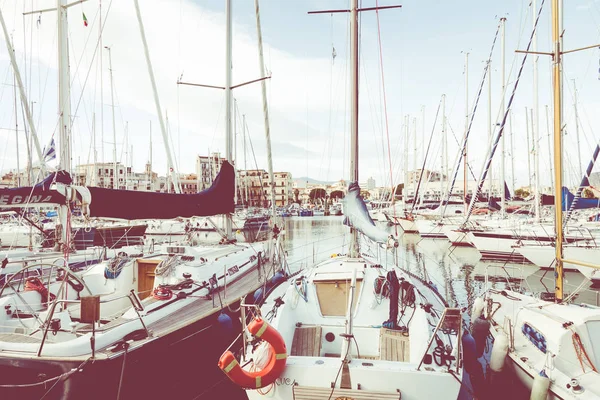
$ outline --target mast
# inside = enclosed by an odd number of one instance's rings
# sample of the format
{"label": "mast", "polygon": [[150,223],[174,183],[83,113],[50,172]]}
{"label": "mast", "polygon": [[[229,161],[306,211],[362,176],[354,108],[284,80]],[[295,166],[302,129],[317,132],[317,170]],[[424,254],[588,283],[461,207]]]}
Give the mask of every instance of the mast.
{"label": "mast", "polygon": [[[270,132],[269,115],[266,90],[266,82],[263,78],[261,82],[262,100],[265,130],[267,153],[267,166],[270,179],[271,211],[272,218],[275,218],[276,214],[275,185],[275,179],[273,171],[273,167]],[[259,58],[259,65],[261,78],[266,76],[264,64],[263,47],[259,7],[259,0],[255,0],[257,36],[258,38]]]}
{"label": "mast", "polygon": [[[232,148],[231,144],[232,128],[232,119],[231,115],[232,103],[232,24],[232,9],[231,0],[226,0],[226,37],[225,66],[225,125],[226,129],[225,154],[226,160],[231,163],[232,161]],[[225,228],[226,240],[232,240],[232,222],[231,215],[226,215]]]}
{"label": "mast", "polygon": [[234,177],[235,175],[234,184],[234,203],[237,207],[238,203],[238,180],[239,178],[237,162],[237,110],[238,112],[237,105],[237,99],[233,98],[234,105],[233,106],[233,132],[234,146],[233,144],[234,152]]}
{"label": "mast", "polygon": [[555,230],[556,234],[555,253],[555,296],[556,302],[562,302],[563,298],[563,253],[562,200],[562,102],[562,81],[561,60],[562,56],[561,51],[561,23],[562,13],[559,7],[559,0],[552,0],[552,26],[553,58],[552,69],[553,85],[554,141],[554,171],[555,185],[554,189],[555,199]]}
{"label": "mast", "polygon": [[526,155],[527,153],[528,179],[528,188],[531,192],[532,189],[531,174],[531,159],[530,154],[531,150],[530,143],[530,133],[529,131],[530,115],[529,111],[527,107],[525,107],[526,130],[527,148]]}
{"label": "mast", "polygon": [[[490,58],[487,65],[488,69],[488,139],[491,144],[492,141],[493,130],[492,127],[492,79],[491,58]],[[492,167],[490,163],[490,167],[488,172],[489,176],[488,183],[488,202],[492,199],[493,193],[493,182]]]}
{"label": "mast", "polygon": [[15,118],[15,129],[16,149],[17,147],[16,156],[17,165],[16,178],[16,186],[19,187],[21,186],[20,170],[19,147],[18,121],[17,93],[16,84],[16,77],[13,77],[13,81],[14,85],[13,84],[14,94]]}
{"label": "mast", "polygon": [[58,60],[59,82],[59,97],[60,135],[60,169],[70,173],[71,158],[70,139],[70,117],[71,113],[70,102],[70,76],[68,56],[68,43],[67,39],[68,35],[67,7],[66,0],[57,0],[58,26]]}
{"label": "mast", "polygon": [[405,150],[404,159],[404,184],[402,196],[403,199],[404,209],[406,209],[407,196],[408,192],[408,187],[409,165],[408,161],[409,147],[409,127],[410,119],[409,115],[406,115],[404,125],[405,141],[404,152]]}
{"label": "mast", "polygon": [[[532,130],[533,144],[534,170],[534,199],[535,203],[534,207],[535,215],[535,221],[540,221],[540,206],[539,183],[539,129],[538,80],[538,66],[539,54],[533,54],[533,83],[534,87],[533,92],[533,113],[531,126]],[[533,52],[537,52],[537,29],[535,29],[536,23],[536,0],[532,0],[532,21],[534,32],[532,47],[533,45]]]}
{"label": "mast", "polygon": [[248,199],[248,171],[247,167],[246,146],[246,117],[244,113],[243,116],[242,124],[243,136],[243,142],[244,164],[244,168],[245,172],[244,179],[245,200],[245,204],[247,208],[249,206]]}
{"label": "mast", "polygon": [[552,143],[550,127],[549,118],[549,109],[548,105],[545,105],[546,122],[548,147],[549,162],[550,174],[550,187],[554,187],[554,182],[553,163],[549,161],[552,160]]}
{"label": "mast", "polygon": [[171,175],[174,188],[176,193],[181,193],[177,173],[175,170],[171,151],[165,124],[162,113],[152,66],[148,48],[138,0],[134,0],[134,3],[144,49],[147,66],[148,71],[152,86],[155,104],[165,147],[169,171]]}
{"label": "mast", "polygon": [[[442,143],[441,166],[440,193],[441,199],[445,198],[445,193],[443,193],[444,183],[444,176],[448,174],[447,155],[447,147],[446,124],[446,119],[445,108],[446,96],[444,93],[442,96]],[[440,217],[444,216],[443,215],[443,208],[444,207],[440,206]]]}
{"label": "mast", "polygon": [[[100,71],[100,105],[101,103],[100,112],[100,119],[101,141],[101,156],[102,164],[106,162],[104,151],[104,107],[103,84],[103,55],[101,51],[99,55]],[[103,1],[99,0],[99,42],[100,49],[104,48],[103,47],[103,39],[102,30],[103,26],[102,21],[102,2]],[[105,184],[102,186],[106,188]]]}
{"label": "mast", "polygon": [[[505,114],[505,92],[506,88],[505,67],[505,30],[506,18],[504,17],[500,19],[501,27],[501,103],[500,107],[502,116]],[[502,135],[501,140],[500,174],[500,180],[499,184],[500,188],[501,208],[501,216],[504,217],[505,215],[506,202],[505,183],[506,179],[505,174],[505,135]],[[511,141],[512,139],[512,133],[511,135]]]}
{"label": "mast", "polygon": [[111,97],[112,123],[113,131],[113,167],[114,173],[113,180],[113,189],[118,189],[119,187],[118,183],[117,162],[117,149],[116,134],[114,97],[113,72],[112,66],[111,47],[105,46],[108,51],[109,61],[110,81]]}
{"label": "mast", "polygon": [[509,118],[510,140],[510,145],[511,151],[510,149],[511,159],[511,185],[513,196],[515,192],[515,171],[514,148],[514,133],[512,127],[513,127],[512,122],[512,110],[513,109],[509,110]]}
{"label": "mast", "polygon": [[464,146],[463,161],[464,170],[463,177],[463,198],[465,210],[465,215],[468,211],[469,205],[467,201],[468,177],[468,168],[467,153],[468,146],[467,137],[469,122],[469,113],[468,90],[468,60],[469,54],[468,51],[465,55],[465,131],[463,140],[465,144]]}
{"label": "mast", "polygon": [[31,130],[32,139],[36,149],[42,172],[44,172],[46,168],[42,150],[39,143],[34,122],[33,121],[32,115],[26,93],[23,84],[18,66],[16,61],[14,49],[9,39],[9,37],[2,11],[0,9],[0,23],[2,27],[9,56],[15,76],[16,82],[18,85],[21,103],[25,111],[26,118]]}
{"label": "mast", "polygon": [[[359,153],[358,134],[358,121],[359,105],[358,101],[359,87],[359,44],[358,13],[358,0],[352,0],[350,13],[351,29],[351,66],[352,70],[351,75],[351,143],[350,170],[350,182],[354,182],[358,183],[358,157]],[[349,256],[355,258],[359,256],[357,229],[351,228],[352,234],[349,250]]]}
{"label": "mast", "polygon": [[414,144],[413,163],[413,203],[415,203],[417,199],[416,188],[418,179],[416,173],[417,175],[417,156],[418,152],[417,145],[417,134],[416,117],[413,117],[413,140]]}
{"label": "mast", "polygon": [[578,162],[579,176],[583,177],[582,162],[581,158],[580,135],[579,128],[578,105],[577,107],[578,99],[578,95],[577,91],[576,82],[573,78],[574,98],[574,112],[575,124],[576,138],[577,148]]}

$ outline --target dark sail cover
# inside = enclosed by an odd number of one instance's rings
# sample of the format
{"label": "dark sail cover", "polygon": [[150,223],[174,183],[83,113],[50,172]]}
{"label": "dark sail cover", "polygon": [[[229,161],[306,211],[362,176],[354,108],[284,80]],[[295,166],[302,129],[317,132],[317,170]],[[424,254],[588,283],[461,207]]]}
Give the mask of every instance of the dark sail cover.
{"label": "dark sail cover", "polygon": [[7,189],[0,189],[0,208],[28,207],[37,205],[58,204],[65,204],[65,196],[54,190],[49,189],[52,183],[56,183],[71,184],[71,177],[66,171],[57,171],[48,176],[41,182],[32,187],[22,187]]}
{"label": "dark sail cover", "polygon": [[91,194],[90,217],[98,217],[115,218],[131,220],[142,219],[170,219],[179,217],[210,216],[234,212],[234,196],[235,174],[234,169],[226,160],[211,187],[197,194],[176,194],[136,191],[120,190],[92,187],[88,187]]}

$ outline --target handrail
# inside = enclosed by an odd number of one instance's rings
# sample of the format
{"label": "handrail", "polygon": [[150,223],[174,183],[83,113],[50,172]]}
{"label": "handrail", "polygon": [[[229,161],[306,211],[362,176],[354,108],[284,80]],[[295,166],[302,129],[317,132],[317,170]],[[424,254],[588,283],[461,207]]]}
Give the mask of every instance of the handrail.
{"label": "handrail", "polygon": [[[50,321],[51,321],[58,303],[67,303],[74,304],[81,303],[81,300],[73,300],[63,299],[59,300],[58,297],[52,304],[51,310],[47,315],[46,320],[44,323],[44,331],[42,339],[40,346],[38,350],[37,356],[40,357],[47,337],[47,334],[50,328]],[[131,304],[137,315],[139,320],[143,327],[146,333],[149,338],[151,335],[138,310],[131,295],[128,294],[100,302],[100,304],[103,304],[122,299],[127,298],[130,300]],[[93,330],[91,340],[90,338],[90,343],[92,343],[92,353],[96,352],[95,351],[95,330]],[[64,286],[66,280],[62,282]],[[95,320],[92,324],[96,324]],[[139,300],[135,300],[139,303]]]}

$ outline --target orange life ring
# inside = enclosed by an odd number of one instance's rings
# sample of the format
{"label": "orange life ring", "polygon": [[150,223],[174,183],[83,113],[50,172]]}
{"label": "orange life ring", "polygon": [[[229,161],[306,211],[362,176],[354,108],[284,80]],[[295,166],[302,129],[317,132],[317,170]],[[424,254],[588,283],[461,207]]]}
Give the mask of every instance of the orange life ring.
{"label": "orange life ring", "polygon": [[236,384],[243,388],[250,389],[257,389],[265,387],[273,383],[282,373],[285,368],[287,355],[285,343],[280,333],[260,317],[256,317],[248,326],[249,332],[256,337],[266,341],[270,345],[272,352],[269,360],[265,367],[261,370],[254,372],[243,370],[235,357],[230,351],[226,351],[221,357],[218,363],[219,368]]}

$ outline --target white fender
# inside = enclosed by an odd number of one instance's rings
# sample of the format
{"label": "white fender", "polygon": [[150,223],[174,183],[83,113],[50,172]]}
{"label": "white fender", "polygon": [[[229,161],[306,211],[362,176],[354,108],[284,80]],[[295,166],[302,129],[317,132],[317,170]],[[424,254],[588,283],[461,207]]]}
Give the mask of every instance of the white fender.
{"label": "white fender", "polygon": [[530,397],[530,400],[546,400],[548,393],[550,384],[550,380],[543,369],[539,374],[536,375],[533,382],[532,389]]}
{"label": "white fender", "polygon": [[496,338],[494,342],[491,354],[490,361],[490,367],[494,372],[498,372],[502,371],[508,351],[509,343],[508,338],[505,333],[500,333]]}
{"label": "white fender", "polygon": [[484,308],[484,301],[481,297],[477,297],[474,302],[472,309],[472,312],[471,319],[474,320],[479,317],[482,313]]}

